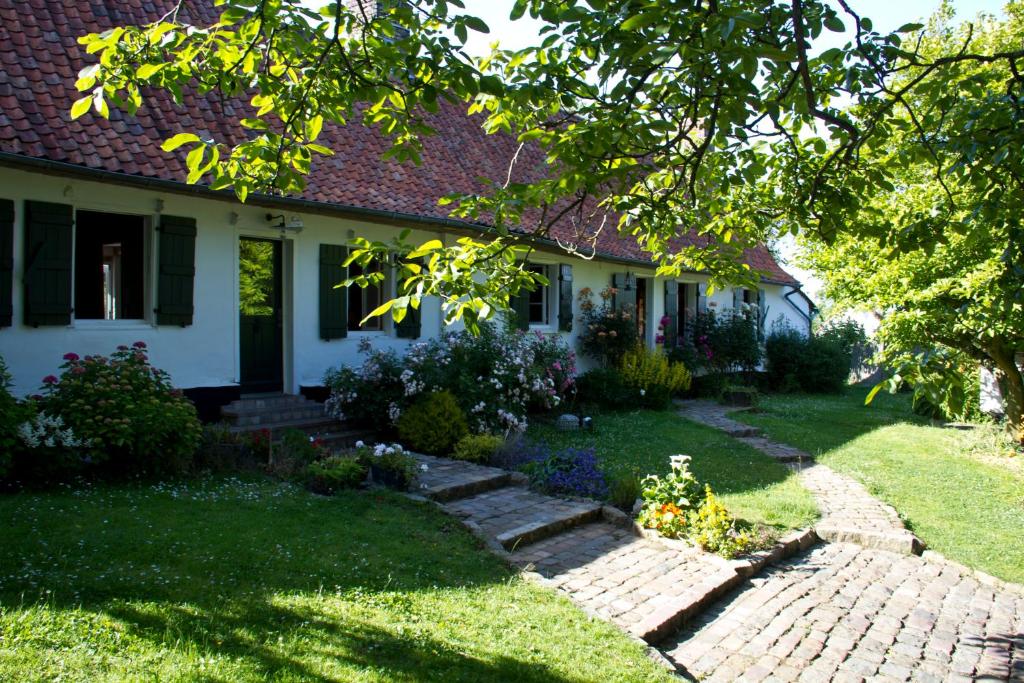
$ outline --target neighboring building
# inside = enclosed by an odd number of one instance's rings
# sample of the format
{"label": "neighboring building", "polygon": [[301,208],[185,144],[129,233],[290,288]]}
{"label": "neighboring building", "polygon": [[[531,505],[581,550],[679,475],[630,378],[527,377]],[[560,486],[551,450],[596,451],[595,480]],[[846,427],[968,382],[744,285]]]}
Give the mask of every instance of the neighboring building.
{"label": "neighboring building", "polygon": [[[322,141],[338,153],[318,161],[301,198],[251,197],[244,206],[225,193],[185,184],[184,157],[160,151],[162,140],[184,130],[232,142],[245,135],[234,123],[245,104],[187,95],[183,108],[157,93],[133,118],[114,110],[109,121],[89,115],[70,121],[77,73],[88,61],[75,39],[85,33],[154,20],[176,4],[171,0],[126,3],[0,0],[0,351],[13,373],[16,393],[35,393],[42,377],[55,372],[64,353],[107,354],[120,344],[146,341],[153,360],[209,414],[244,391],[295,391],[319,385],[327,368],[358,362],[358,341],[369,337],[375,345],[402,348],[414,339],[440,335],[443,326],[439,302],[429,300],[403,325],[380,319],[361,329],[357,322],[394,288],[389,281],[381,291],[333,288],[346,276],[341,265],[349,238],[387,239],[409,227],[414,240],[449,239],[480,232],[481,226],[449,219],[436,200],[445,193],[476,189],[479,177],[504,173],[516,144],[510,136],[484,135],[477,121],[450,104],[430,121],[440,133],[426,141],[421,167],[381,161],[386,142],[377,132],[357,125],[325,129]],[[553,285],[522,300],[531,329],[563,334],[572,344],[579,329],[576,293],[585,286],[597,291],[615,282],[642,313],[645,343],[654,344],[659,319],[668,311],[684,318],[706,305],[727,308],[741,302],[757,305],[769,324],[779,317],[804,330],[814,306],[763,246],[747,251],[747,263],[766,274],[758,291],[723,290],[707,300],[704,275],[694,273],[670,282],[654,276],[654,267],[633,241],[601,233],[593,260],[570,257],[552,241],[538,240],[535,264],[545,270]],[[196,22],[215,22],[213,3],[185,3]],[[554,237],[572,240],[571,230],[563,226]]]}
{"label": "neighboring building", "polygon": [[[1006,411],[1005,402],[994,372],[982,365],[979,369],[980,375],[980,410],[984,413],[997,418],[1005,417]],[[1024,351],[1015,354],[1015,360],[1018,367],[1024,374]]]}

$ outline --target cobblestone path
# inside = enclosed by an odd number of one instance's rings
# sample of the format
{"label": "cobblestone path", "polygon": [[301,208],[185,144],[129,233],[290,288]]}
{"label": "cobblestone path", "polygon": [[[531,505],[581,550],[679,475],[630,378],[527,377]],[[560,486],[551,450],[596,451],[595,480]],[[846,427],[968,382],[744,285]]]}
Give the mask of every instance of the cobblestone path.
{"label": "cobblestone path", "polygon": [[955,564],[931,552],[919,557],[920,546],[892,508],[876,500],[857,482],[815,462],[804,452],[769,440],[726,416],[726,408],[692,401],[681,406],[682,415],[729,433],[797,471],[823,511],[816,534],[833,542],[812,547],[814,532],[790,534],[773,551],[730,562],[676,543],[642,536],[625,514],[593,502],[545,496],[528,490],[521,475],[451,460],[416,456],[427,468],[419,473],[419,493],[437,502],[528,577],[563,592],[584,610],[659,648],[660,660],[686,677],[712,681],[1024,681],[1024,587],[1005,583]]}
{"label": "cobblestone path", "polygon": [[823,516],[814,529],[820,537],[832,541],[849,541],[864,546],[906,553],[920,553],[923,547],[919,540],[905,528],[898,515],[892,507],[876,499],[858,482],[823,465],[814,463],[813,456],[793,447],[770,440],[758,434],[756,429],[727,417],[728,413],[738,410],[709,401],[680,401],[680,414],[687,418],[733,435],[745,443],[799,472],[803,484],[814,496]]}
{"label": "cobblestone path", "polygon": [[841,542],[819,546],[802,555],[769,569],[711,607],[662,648],[667,656],[689,676],[711,681],[971,681],[1024,681],[1024,589],[999,582],[978,580],[970,571],[943,560],[898,554]]}

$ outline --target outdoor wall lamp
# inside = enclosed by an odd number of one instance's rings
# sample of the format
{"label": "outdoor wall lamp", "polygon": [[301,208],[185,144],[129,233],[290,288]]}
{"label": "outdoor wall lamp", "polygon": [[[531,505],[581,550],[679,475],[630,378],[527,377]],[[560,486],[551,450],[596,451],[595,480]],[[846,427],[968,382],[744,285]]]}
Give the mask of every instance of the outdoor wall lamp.
{"label": "outdoor wall lamp", "polygon": [[270,226],[274,229],[278,229],[283,233],[287,231],[298,233],[302,231],[304,227],[304,223],[300,218],[293,216],[287,219],[284,215],[275,215],[267,213],[265,217],[268,222],[275,221],[279,221],[277,224]]}

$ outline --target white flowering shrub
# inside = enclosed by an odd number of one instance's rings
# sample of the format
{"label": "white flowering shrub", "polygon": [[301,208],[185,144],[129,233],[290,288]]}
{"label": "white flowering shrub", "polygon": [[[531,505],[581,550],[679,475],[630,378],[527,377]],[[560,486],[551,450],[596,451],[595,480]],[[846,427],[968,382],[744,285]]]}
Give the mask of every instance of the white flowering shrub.
{"label": "white flowering shrub", "polygon": [[424,394],[449,391],[466,414],[470,430],[475,433],[519,432],[526,428],[528,413],[555,409],[574,391],[575,355],[556,335],[498,329],[492,325],[482,325],[478,336],[464,332],[450,333],[429,341],[413,344],[403,358],[393,351],[374,350],[367,344],[360,348],[367,356],[360,367],[343,367],[329,372],[324,381],[332,390],[327,409],[338,417],[387,431],[394,427],[406,409]]}
{"label": "white flowering shrub", "polygon": [[53,416],[41,412],[36,414],[34,419],[23,423],[19,426],[18,433],[24,445],[31,449],[46,448],[58,448],[73,449],[81,447],[83,443],[74,434],[73,430],[65,425],[63,419],[59,416]]}

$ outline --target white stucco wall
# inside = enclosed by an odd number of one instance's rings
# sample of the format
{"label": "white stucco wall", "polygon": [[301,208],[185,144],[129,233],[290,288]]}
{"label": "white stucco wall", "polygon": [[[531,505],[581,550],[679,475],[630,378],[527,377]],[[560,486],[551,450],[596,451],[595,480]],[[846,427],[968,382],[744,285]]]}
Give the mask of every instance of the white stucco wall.
{"label": "white stucco wall", "polygon": [[[20,396],[38,391],[42,377],[56,372],[65,353],[108,354],[118,345],[141,340],[148,345],[153,363],[169,372],[175,385],[183,388],[228,386],[239,382],[237,244],[242,236],[281,239],[281,232],[268,227],[265,208],[230,202],[0,167],[0,197],[15,200],[14,327],[0,329],[0,350],[14,376],[14,389]],[[77,209],[143,215],[154,225],[161,209],[164,214],[194,217],[197,222],[195,293],[193,325],[187,327],[155,326],[150,312],[146,321],[74,321],[68,326],[31,328],[23,324],[22,279],[24,264],[24,199],[70,204]],[[357,348],[361,338],[370,337],[375,345],[403,348],[411,342],[395,338],[392,332],[350,332],[348,338],[323,342],[319,337],[319,244],[345,244],[352,235],[388,241],[399,227],[336,217],[287,211],[304,222],[302,232],[285,235],[283,254],[285,391],[295,392],[303,385],[319,385],[327,368],[360,362]],[[647,344],[653,344],[664,308],[664,280],[653,278],[653,271],[626,264],[567,257],[563,252],[537,252],[533,259],[536,263],[572,263],[575,293],[587,286],[596,293],[611,283],[613,273],[630,270],[648,282]],[[787,288],[766,283],[769,326],[780,315],[800,330],[807,324],[782,296]],[[439,301],[430,299],[422,305],[422,336],[426,338],[442,332],[443,324]],[[155,286],[155,240],[149,239],[146,311],[152,311]],[[732,289],[722,289],[708,298],[719,310],[732,306]],[[422,241],[434,238],[453,239],[434,231],[414,230],[410,239]],[[574,298],[574,330],[566,339],[572,345],[581,326],[578,305]],[[551,325],[535,328],[548,333],[557,332],[557,307],[552,303]],[[679,281],[702,282],[705,277],[691,274]]]}

